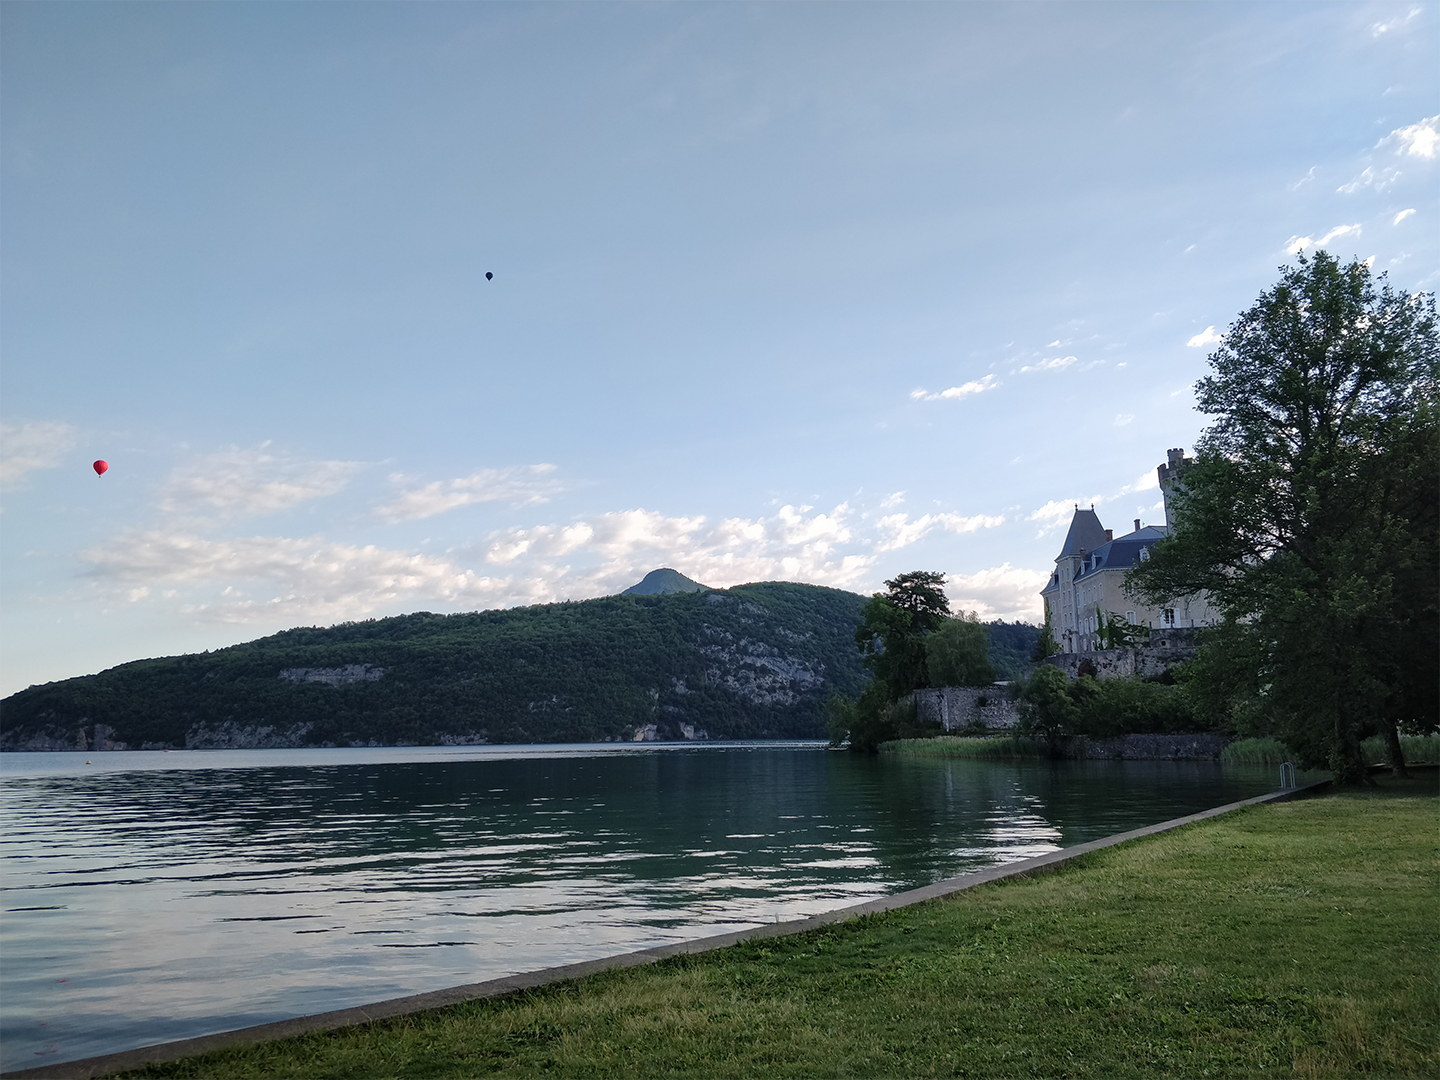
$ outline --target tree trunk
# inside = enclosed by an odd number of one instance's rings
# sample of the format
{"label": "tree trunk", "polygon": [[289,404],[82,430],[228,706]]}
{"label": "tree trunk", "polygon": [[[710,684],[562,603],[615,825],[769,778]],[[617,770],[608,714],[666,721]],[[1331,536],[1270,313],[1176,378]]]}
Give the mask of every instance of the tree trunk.
{"label": "tree trunk", "polygon": [[1382,725],[1393,775],[1400,778],[1408,778],[1408,774],[1396,724],[1393,719],[1384,721]]}

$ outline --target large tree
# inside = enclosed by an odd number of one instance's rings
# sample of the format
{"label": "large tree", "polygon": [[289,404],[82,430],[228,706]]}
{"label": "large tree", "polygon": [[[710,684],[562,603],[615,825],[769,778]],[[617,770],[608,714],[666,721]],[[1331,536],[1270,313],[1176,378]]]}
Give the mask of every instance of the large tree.
{"label": "large tree", "polygon": [[1212,373],[1197,384],[1198,408],[1214,418],[1171,499],[1175,528],[1130,575],[1131,584],[1153,604],[1203,589],[1224,615],[1223,624],[1205,638],[1195,673],[1196,698],[1229,710],[1237,726],[1282,735],[1305,765],[1329,767],[1345,779],[1364,775],[1359,744],[1372,731],[1387,735],[1397,768],[1402,768],[1396,724],[1435,729],[1440,675],[1437,497],[1440,457],[1436,397],[1440,360],[1434,297],[1396,291],[1359,261],[1347,265],[1321,251],[1282,271],[1282,279],[1236,320],[1209,359]]}
{"label": "large tree", "polygon": [[862,656],[862,662],[883,686],[887,700],[896,701],[908,695],[915,689],[931,685],[926,656],[926,637],[939,628],[950,615],[949,602],[943,591],[944,573],[912,571],[885,582],[886,592],[873,594],[862,610],[862,620],[854,635]]}
{"label": "large tree", "polygon": [[864,665],[873,677],[856,701],[835,694],[827,704],[832,745],[848,739],[852,750],[873,752],[881,742],[897,738],[913,719],[913,706],[905,701],[915,689],[931,685],[926,652],[926,639],[950,618],[949,602],[944,593],[944,573],[912,571],[885,582],[886,592],[876,593],[865,604],[855,638]]}
{"label": "large tree", "polygon": [[938,686],[987,686],[996,680],[996,671],[990,660],[990,631],[979,619],[978,613],[961,611],[956,617],[945,620],[924,639],[927,674],[932,684]]}

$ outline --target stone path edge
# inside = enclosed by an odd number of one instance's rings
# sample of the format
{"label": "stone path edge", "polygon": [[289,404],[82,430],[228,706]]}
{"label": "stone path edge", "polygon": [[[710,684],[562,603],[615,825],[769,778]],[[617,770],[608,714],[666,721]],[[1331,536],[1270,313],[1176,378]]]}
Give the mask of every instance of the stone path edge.
{"label": "stone path edge", "polygon": [[1026,859],[946,879],[927,886],[828,911],[806,919],[778,923],[561,966],[553,967],[379,1002],[77,1060],[0,1073],[0,1080],[86,1080],[224,1049],[326,1031],[438,1009],[464,1002],[495,998],[603,972],[651,964],[674,956],[699,954],[752,940],[792,935],[871,914],[877,914],[956,894],[983,884],[1051,871],[1088,853],[1133,840],[1162,833],[1250,806],[1299,798],[1331,785],[1331,780],[1324,780],[1292,789],[1277,791]]}

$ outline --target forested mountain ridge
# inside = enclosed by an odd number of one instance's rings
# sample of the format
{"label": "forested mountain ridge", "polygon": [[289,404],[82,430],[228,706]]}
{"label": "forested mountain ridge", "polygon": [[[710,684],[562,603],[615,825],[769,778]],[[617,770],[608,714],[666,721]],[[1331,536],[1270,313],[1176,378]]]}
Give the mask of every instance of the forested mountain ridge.
{"label": "forested mountain ridge", "polygon": [[856,693],[865,680],[853,639],[864,597],[813,585],[770,582],[702,592],[610,596],[593,600],[451,615],[423,613],[320,628],[295,629],[213,652],[137,661],[93,675],[28,688],[0,702],[0,749],[151,748],[627,740],[637,738],[730,738],[823,737],[823,701],[831,692]]}

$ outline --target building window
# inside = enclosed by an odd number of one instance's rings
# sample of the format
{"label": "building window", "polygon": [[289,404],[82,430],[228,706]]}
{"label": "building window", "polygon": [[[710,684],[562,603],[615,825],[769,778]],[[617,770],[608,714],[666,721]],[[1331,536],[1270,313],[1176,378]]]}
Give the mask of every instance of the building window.
{"label": "building window", "polygon": [[1173,628],[1175,625],[1175,612],[1173,608],[1162,609],[1161,616],[1162,626],[1166,628]]}
{"label": "building window", "polygon": [[1148,561],[1150,557],[1149,548],[1145,547],[1141,549],[1139,557],[1141,561]]}
{"label": "building window", "polygon": [[1127,623],[1131,625],[1135,625],[1137,621],[1137,613],[1134,611],[1126,611],[1126,617]]}

